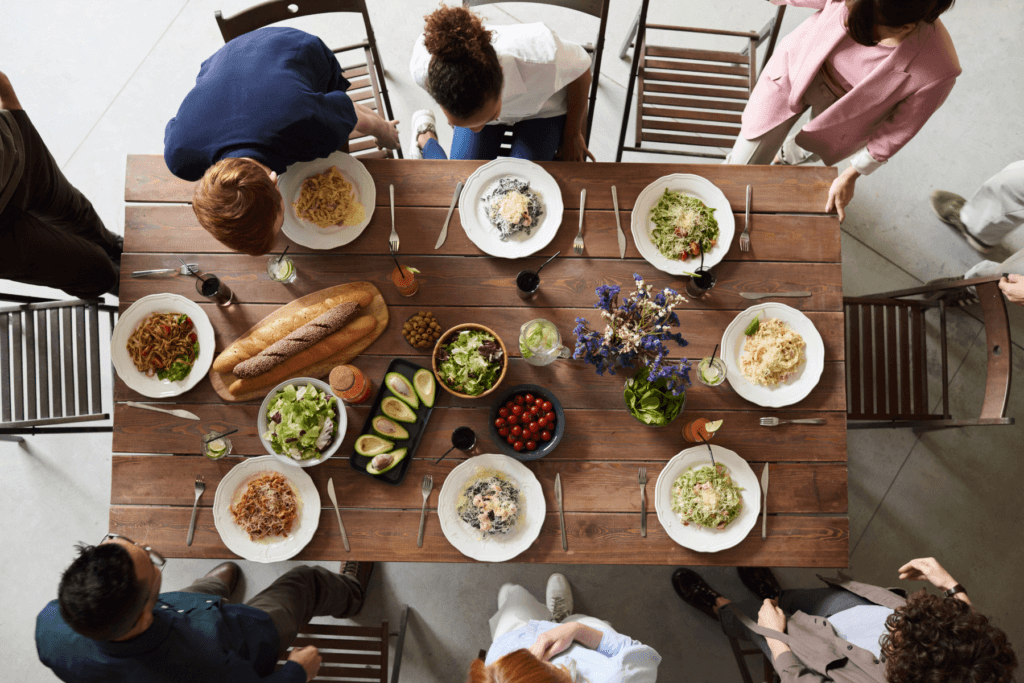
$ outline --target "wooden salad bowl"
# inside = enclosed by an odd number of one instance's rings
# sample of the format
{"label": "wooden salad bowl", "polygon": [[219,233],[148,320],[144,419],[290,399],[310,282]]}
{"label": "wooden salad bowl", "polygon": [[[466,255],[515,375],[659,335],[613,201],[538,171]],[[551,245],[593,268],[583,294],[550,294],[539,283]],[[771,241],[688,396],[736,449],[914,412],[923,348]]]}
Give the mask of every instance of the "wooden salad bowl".
{"label": "wooden salad bowl", "polygon": [[[478,399],[489,395],[499,387],[504,379],[508,368],[508,351],[501,337],[493,330],[483,325],[472,323],[466,323],[450,328],[439,337],[435,345],[432,355],[432,369],[438,384],[451,394],[459,398]],[[458,392],[448,387],[439,374],[437,354],[440,349],[449,342],[452,338],[464,330],[477,330],[485,332],[494,337],[502,350],[502,368],[497,380],[491,388],[478,395],[470,395]]]}

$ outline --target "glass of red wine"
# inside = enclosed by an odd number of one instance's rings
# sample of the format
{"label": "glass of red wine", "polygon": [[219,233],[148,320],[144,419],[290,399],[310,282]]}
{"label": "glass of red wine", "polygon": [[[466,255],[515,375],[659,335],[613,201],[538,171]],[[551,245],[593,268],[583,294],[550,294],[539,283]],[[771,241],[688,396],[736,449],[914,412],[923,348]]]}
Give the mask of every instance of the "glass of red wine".
{"label": "glass of red wine", "polygon": [[686,292],[688,296],[695,299],[702,298],[715,285],[717,278],[713,271],[709,268],[700,267],[696,270],[690,280],[686,285]]}
{"label": "glass of red wine", "polygon": [[220,306],[229,306],[233,301],[233,293],[229,286],[213,274],[204,274],[200,275],[196,275],[196,288],[198,292]]}

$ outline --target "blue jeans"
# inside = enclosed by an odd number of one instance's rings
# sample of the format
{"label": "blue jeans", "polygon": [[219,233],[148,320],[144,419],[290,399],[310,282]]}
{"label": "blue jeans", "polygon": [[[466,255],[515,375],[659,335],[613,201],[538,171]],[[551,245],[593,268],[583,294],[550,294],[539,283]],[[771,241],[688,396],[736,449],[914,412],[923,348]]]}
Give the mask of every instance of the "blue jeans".
{"label": "blue jeans", "polygon": [[[510,125],[501,124],[487,125],[479,132],[456,126],[454,130],[451,156],[452,160],[492,160],[498,157],[501,143],[507,130],[512,132],[512,143],[509,157],[537,161],[552,161],[562,141],[566,115],[555,116],[557,117],[529,119]],[[431,138],[423,148],[423,159],[449,159],[436,139]]]}

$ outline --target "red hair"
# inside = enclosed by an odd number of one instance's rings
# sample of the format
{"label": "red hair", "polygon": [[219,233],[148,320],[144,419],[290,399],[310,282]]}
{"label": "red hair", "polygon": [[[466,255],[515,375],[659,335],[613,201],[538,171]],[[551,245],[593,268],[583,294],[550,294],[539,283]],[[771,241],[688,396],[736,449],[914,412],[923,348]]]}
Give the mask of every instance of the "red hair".
{"label": "red hair", "polygon": [[479,658],[472,663],[466,683],[573,683],[572,679],[565,667],[557,667],[549,663],[542,662],[526,649],[520,649],[507,654],[488,666]]}

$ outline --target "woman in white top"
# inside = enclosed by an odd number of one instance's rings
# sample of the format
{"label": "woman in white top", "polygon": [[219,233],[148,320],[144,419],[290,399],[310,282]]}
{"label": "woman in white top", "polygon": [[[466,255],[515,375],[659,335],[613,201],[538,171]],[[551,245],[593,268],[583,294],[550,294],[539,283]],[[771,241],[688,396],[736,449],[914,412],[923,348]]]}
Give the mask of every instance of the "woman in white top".
{"label": "woman in white top", "polygon": [[[454,129],[451,159],[496,159],[502,139],[508,129],[513,133],[511,157],[524,159],[581,161],[594,158],[587,148],[583,135],[591,81],[590,58],[581,45],[563,41],[542,23],[485,28],[480,18],[465,8],[442,6],[426,18],[425,32],[416,43],[410,65],[414,81],[432,95]],[[448,159],[437,141],[433,111],[420,109],[412,117],[413,139],[409,147],[412,158]]]}

